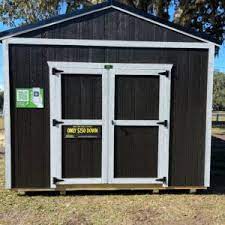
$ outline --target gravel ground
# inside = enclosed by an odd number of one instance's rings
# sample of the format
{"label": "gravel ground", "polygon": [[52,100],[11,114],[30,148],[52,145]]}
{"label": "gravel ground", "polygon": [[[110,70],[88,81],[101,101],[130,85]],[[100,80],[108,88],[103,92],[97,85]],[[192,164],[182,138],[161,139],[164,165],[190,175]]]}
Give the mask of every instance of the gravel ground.
{"label": "gravel ground", "polygon": [[15,225],[27,225],[31,224],[40,225],[48,225],[46,224],[58,225],[62,224],[69,225],[107,224],[114,225],[145,225],[149,224],[160,225],[212,225],[225,224],[225,195],[217,195],[203,194],[199,195],[183,194],[168,194],[152,195],[147,192],[137,193],[138,192],[119,193],[115,192],[99,194],[93,193],[82,193],[64,196],[49,195],[18,196],[17,193],[10,191],[4,191],[3,186],[4,162],[3,155],[0,155],[0,224]]}

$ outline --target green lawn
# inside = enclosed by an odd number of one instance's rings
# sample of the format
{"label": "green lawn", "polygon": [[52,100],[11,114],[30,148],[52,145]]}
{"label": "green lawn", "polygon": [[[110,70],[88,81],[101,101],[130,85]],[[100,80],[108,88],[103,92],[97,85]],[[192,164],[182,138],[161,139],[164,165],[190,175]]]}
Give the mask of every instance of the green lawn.
{"label": "green lawn", "polygon": [[99,195],[95,193],[87,195],[82,195],[54,196],[47,195],[31,196],[18,196],[15,192],[3,190],[4,159],[1,156],[0,163],[0,217],[0,225],[27,225],[31,224],[40,225],[58,225],[62,224],[69,225],[105,224],[110,225],[145,225],[149,224],[160,225],[203,225],[207,224],[214,225],[220,225],[225,224],[225,195],[209,195],[171,194],[152,195],[147,192],[142,194],[134,192],[129,192],[125,194],[121,194],[112,192]]}

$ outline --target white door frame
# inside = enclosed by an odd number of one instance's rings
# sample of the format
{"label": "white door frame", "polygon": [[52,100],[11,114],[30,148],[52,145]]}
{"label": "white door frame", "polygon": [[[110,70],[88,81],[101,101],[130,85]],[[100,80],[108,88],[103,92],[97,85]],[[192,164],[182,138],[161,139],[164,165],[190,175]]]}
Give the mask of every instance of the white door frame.
{"label": "white door frame", "polygon": [[[53,179],[56,178],[62,181],[56,183],[65,184],[88,184],[107,183],[107,171],[105,170],[107,161],[105,160],[107,157],[107,123],[106,125],[107,117],[107,86],[108,84],[107,79],[107,75],[108,71],[104,69],[104,64],[75,63],[59,62],[48,62],[49,68],[50,84],[50,176],[51,180],[50,183],[52,188],[56,187]],[[63,122],[63,125],[98,125],[102,126],[102,154],[101,177],[99,178],[62,178],[62,125],[53,126],[53,119]],[[102,119],[97,120],[91,119],[62,119],[61,109],[62,105],[61,94],[61,78],[65,74],[72,74],[75,76],[79,74],[102,75]],[[53,76],[52,71],[53,67],[64,72],[62,73],[58,73]]]}
{"label": "white door frame", "polygon": [[[171,74],[172,64],[132,64],[128,66],[128,64],[118,64],[114,65],[111,73],[110,80],[109,107],[110,105],[109,114],[109,166],[108,183],[146,183],[163,184],[164,186],[168,186],[169,162],[169,147],[170,125],[170,98],[171,92],[170,88],[171,84]],[[158,166],[157,177],[153,178],[114,178],[114,128],[116,125],[123,126],[155,126],[159,127],[158,140]],[[136,76],[140,75],[151,76],[159,76],[159,120],[115,120],[115,80],[117,75],[132,75]],[[157,124],[159,122],[167,120],[167,127]],[[164,71],[168,71],[168,77],[160,75],[159,73],[166,72]],[[158,178],[166,178],[165,182],[157,181]]]}
{"label": "white door frame", "polygon": [[[169,148],[170,101],[170,89],[172,64],[122,64],[118,63],[114,64],[109,64],[109,69],[105,69],[106,63],[94,63],[60,62],[48,62],[49,67],[50,85],[50,146],[51,173],[51,187],[53,188],[57,186],[52,182],[54,177],[62,180],[62,158],[61,145],[62,125],[52,126],[52,120],[54,119],[65,122],[63,125],[102,125],[102,178],[63,178],[63,180],[58,182],[58,184],[86,184],[109,183],[149,183],[168,185]],[[155,178],[114,178],[114,127],[110,121],[114,121],[115,125],[126,126],[159,126],[158,156],[158,176]],[[115,85],[115,77],[117,74],[122,75],[147,75],[160,76],[160,83],[159,116],[159,120],[137,120],[133,121],[125,120],[114,120],[114,107]],[[102,75],[102,120],[68,120],[62,119],[61,110],[61,77],[64,74],[97,74]],[[169,121],[167,127],[156,124],[159,122],[165,120]],[[63,71],[55,75],[51,74],[53,68]],[[162,177],[166,177],[166,183],[155,180]],[[168,77],[158,74],[166,71],[169,71]]]}

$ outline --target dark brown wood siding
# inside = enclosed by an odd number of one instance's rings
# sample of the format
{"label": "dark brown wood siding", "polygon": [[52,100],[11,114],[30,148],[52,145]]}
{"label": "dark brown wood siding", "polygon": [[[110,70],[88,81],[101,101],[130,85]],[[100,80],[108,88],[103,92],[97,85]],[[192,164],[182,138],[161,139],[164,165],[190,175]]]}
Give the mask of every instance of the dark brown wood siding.
{"label": "dark brown wood siding", "polygon": [[114,177],[119,178],[141,178],[145,177],[146,178],[157,177],[158,161],[158,127],[133,127],[115,126],[115,142],[114,147],[115,145],[114,166]]}
{"label": "dark brown wood siding", "polygon": [[115,120],[155,120],[159,119],[159,77],[153,76],[142,76],[140,75],[136,76],[132,75],[128,76],[121,75],[116,75],[115,96]]}
{"label": "dark brown wood siding", "polygon": [[102,138],[65,138],[65,129],[67,129],[67,126],[63,126],[62,139],[62,178],[101,178],[101,166],[102,160],[101,162],[102,150]]}
{"label": "dark brown wood siding", "polygon": [[62,77],[62,118],[65,119],[102,119],[102,75],[85,75],[84,74],[80,75],[64,74]]}
{"label": "dark brown wood siding", "polygon": [[[203,185],[204,177],[204,159],[205,139],[206,109],[207,75],[208,51],[199,49],[194,50],[188,49],[133,49],[111,48],[68,47],[26,46],[14,46],[10,46],[10,73],[11,91],[12,145],[12,155],[13,187],[49,187],[49,181],[50,162],[49,157],[50,149],[49,138],[49,75],[47,61],[101,62],[122,63],[169,63],[174,64],[174,70],[172,76],[172,84],[171,121],[170,154],[170,185],[182,186],[197,185]],[[20,110],[15,108],[15,88],[21,87],[31,87],[38,86],[45,88],[45,108],[39,110],[35,109],[31,110]]]}
{"label": "dark brown wood siding", "polygon": [[103,11],[94,13],[90,15],[85,16],[55,25],[48,27],[29,32],[25,34],[20,35],[19,37],[30,37],[60,39],[93,39],[116,40],[125,40],[148,41],[152,41],[191,42],[201,42],[196,39],[182,34],[174,31],[138,18],[125,13],[115,9],[108,9]]}

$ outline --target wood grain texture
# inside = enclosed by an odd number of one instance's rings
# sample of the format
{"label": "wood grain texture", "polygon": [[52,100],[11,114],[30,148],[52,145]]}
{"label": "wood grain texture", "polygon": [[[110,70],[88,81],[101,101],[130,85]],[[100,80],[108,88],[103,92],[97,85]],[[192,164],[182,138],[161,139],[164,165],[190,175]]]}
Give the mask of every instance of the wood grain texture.
{"label": "wood grain texture", "polygon": [[116,75],[115,88],[115,119],[120,120],[155,120],[159,119],[159,77],[149,76],[124,76]]}
{"label": "wood grain texture", "polygon": [[62,77],[62,115],[63,119],[102,119],[102,79],[101,75],[83,75],[85,74],[80,75],[64,74]]}
{"label": "wood grain texture", "polygon": [[119,11],[115,9],[108,9],[103,11],[92,14],[55,25],[26,33],[19,36],[20,37],[29,37],[67,39],[95,39],[118,40],[126,40],[149,41],[168,41],[175,42],[179,41],[188,42],[200,42],[199,40],[189,37],[171,30],[138,18],[130,15],[124,12]]}
{"label": "wood grain texture", "polygon": [[[101,165],[102,145],[102,138],[78,138],[70,139],[62,137],[62,174],[63,178],[94,178],[101,177]],[[64,125],[62,129],[66,129]]]}
{"label": "wood grain texture", "polygon": [[[75,47],[39,46],[16,46],[14,45],[10,47],[10,83],[11,87],[12,151],[12,155],[13,187],[49,187],[49,179],[50,163],[49,156],[50,152],[49,135],[49,75],[47,61],[93,62],[126,63],[169,63],[174,64],[172,77],[171,128],[170,145],[170,176],[169,181],[171,186],[203,186],[204,178],[205,125],[207,82],[207,74],[208,50],[180,49],[139,49]],[[45,108],[41,110],[20,110],[15,108],[15,88],[31,87],[38,86],[44,88],[45,92]],[[111,33],[117,33],[114,29]]]}
{"label": "wood grain texture", "polygon": [[158,127],[125,127],[115,126],[115,142],[114,171],[114,178],[141,178],[145,177],[146,178],[157,177],[158,159]]}

